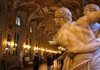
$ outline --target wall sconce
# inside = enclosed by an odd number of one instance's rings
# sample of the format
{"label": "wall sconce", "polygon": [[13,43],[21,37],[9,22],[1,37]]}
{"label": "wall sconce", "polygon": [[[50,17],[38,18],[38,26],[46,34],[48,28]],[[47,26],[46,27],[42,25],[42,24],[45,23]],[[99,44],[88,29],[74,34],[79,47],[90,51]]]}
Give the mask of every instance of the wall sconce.
{"label": "wall sconce", "polygon": [[37,50],[38,52],[38,47],[37,47],[32,48],[36,51]]}
{"label": "wall sconce", "polygon": [[43,48],[34,47],[33,50],[38,51],[38,50],[43,51],[45,51],[45,49]]}
{"label": "wall sconce", "polygon": [[30,49],[32,47],[28,45],[27,44],[27,48]]}
{"label": "wall sconce", "polygon": [[38,50],[43,51],[54,53],[57,53],[57,51],[50,50],[42,48],[34,47],[33,50],[36,51],[40,51]]}
{"label": "wall sconce", "polygon": [[7,42],[7,43],[10,47],[11,43],[11,42]]}
{"label": "wall sconce", "polygon": [[25,45],[24,43],[23,48],[26,49],[24,48],[30,49],[32,47],[29,45]]}
{"label": "wall sconce", "polygon": [[43,48],[41,48],[41,51],[45,51],[45,49]]}
{"label": "wall sconce", "polygon": [[14,46],[14,42],[11,42],[11,46]]}
{"label": "wall sconce", "polygon": [[6,43],[10,46],[14,46],[14,42],[8,42]]}
{"label": "wall sconce", "polygon": [[17,46],[19,45],[16,43],[14,43],[15,48]]}
{"label": "wall sconce", "polygon": [[55,53],[57,53],[57,51],[50,50],[46,50],[46,52]]}
{"label": "wall sconce", "polygon": [[59,51],[57,52],[61,54],[61,51]]}

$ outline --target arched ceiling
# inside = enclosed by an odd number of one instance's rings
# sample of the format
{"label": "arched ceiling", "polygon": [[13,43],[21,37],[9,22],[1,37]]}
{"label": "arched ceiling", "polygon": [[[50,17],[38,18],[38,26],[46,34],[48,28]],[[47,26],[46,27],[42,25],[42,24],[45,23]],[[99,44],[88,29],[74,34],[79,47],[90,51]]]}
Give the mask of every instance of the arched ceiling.
{"label": "arched ceiling", "polygon": [[[55,27],[53,20],[53,16],[54,16],[53,14],[56,8],[57,9],[59,7],[63,6],[68,8],[70,11],[71,9],[71,11],[73,15],[73,19],[75,20],[81,16],[82,16],[83,8],[86,4],[94,3],[100,6],[100,1],[98,0],[0,0],[1,2],[0,1],[1,7],[1,9],[5,9],[6,10],[10,13],[20,17],[24,24],[28,25],[28,26],[32,24],[32,21],[37,21],[37,26],[38,24],[37,28],[38,30],[42,28],[45,30],[42,32],[47,33],[50,35],[51,33],[51,35],[56,31],[52,30],[56,28]],[[51,18],[48,18],[49,17]]]}

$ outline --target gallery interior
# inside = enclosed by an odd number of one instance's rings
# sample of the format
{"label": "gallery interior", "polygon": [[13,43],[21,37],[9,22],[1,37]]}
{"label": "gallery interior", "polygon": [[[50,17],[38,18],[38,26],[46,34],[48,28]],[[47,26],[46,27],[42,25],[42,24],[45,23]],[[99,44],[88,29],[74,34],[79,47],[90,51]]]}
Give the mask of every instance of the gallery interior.
{"label": "gallery interior", "polygon": [[[6,66],[7,68],[7,63],[9,67],[10,66],[20,61],[20,55],[22,51],[24,53],[22,54],[27,54],[27,57],[29,57],[29,61],[32,62],[33,57],[35,53],[39,53],[39,54],[43,60],[44,56],[45,57],[48,52],[50,52],[54,54],[54,55],[58,54],[62,54],[60,53],[66,49],[58,45],[50,45],[50,43],[49,43],[52,39],[53,37],[56,33],[57,29],[55,25],[54,18],[54,14],[55,10],[61,7],[65,7],[69,9],[71,12],[73,16],[73,20],[77,20],[79,17],[83,16],[83,8],[88,4],[95,4],[99,6],[100,6],[100,0],[0,0],[0,69],[4,70],[4,66],[5,68]],[[6,68],[5,70],[10,70],[8,66],[8,69]]]}

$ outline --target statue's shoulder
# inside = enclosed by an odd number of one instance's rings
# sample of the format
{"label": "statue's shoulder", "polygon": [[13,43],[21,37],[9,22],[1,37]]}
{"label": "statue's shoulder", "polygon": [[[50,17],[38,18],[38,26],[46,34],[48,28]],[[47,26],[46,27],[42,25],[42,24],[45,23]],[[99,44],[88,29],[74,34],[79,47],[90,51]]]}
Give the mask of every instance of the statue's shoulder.
{"label": "statue's shoulder", "polygon": [[74,22],[69,22],[65,23],[62,27],[62,28],[65,27],[69,27],[70,25],[74,25]]}
{"label": "statue's shoulder", "polygon": [[75,28],[76,24],[75,22],[67,22],[67,23],[63,25],[60,29],[61,30],[69,30],[70,29]]}

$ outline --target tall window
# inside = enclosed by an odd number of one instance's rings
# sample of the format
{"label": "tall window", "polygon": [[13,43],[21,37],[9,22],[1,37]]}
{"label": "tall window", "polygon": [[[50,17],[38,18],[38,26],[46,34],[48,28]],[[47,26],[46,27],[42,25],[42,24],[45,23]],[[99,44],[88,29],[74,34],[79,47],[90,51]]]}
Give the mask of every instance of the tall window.
{"label": "tall window", "polygon": [[16,23],[19,27],[20,25],[20,18],[18,17],[16,17]]}
{"label": "tall window", "polygon": [[32,33],[32,27],[30,27],[30,33]]}

